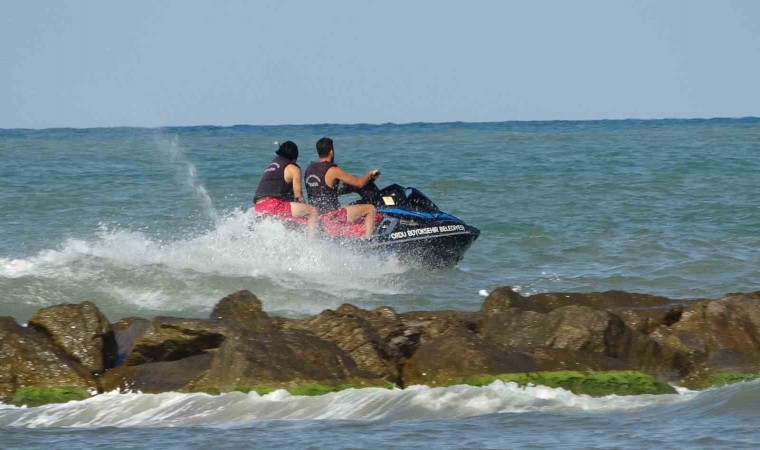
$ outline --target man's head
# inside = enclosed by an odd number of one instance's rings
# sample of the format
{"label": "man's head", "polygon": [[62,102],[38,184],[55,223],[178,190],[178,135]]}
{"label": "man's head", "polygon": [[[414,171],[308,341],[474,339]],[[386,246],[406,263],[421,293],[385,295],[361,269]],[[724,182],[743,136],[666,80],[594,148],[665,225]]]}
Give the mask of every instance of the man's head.
{"label": "man's head", "polygon": [[325,158],[331,155],[329,153],[334,151],[333,142],[331,138],[323,137],[317,141],[316,145],[317,153],[320,158]]}
{"label": "man's head", "polygon": [[296,161],[299,154],[297,145],[291,141],[286,141],[281,144],[276,152],[276,154],[292,161]]}

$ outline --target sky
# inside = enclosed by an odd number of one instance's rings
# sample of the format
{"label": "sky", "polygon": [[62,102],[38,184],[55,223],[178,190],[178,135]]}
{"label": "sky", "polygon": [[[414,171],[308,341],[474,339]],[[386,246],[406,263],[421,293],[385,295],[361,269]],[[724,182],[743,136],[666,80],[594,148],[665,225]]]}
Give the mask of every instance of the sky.
{"label": "sky", "polygon": [[760,1],[590,0],[460,1],[331,0],[309,1],[106,1],[0,0],[0,128],[219,125],[250,124],[258,125],[330,123],[487,122],[518,120],[567,120],[649,118],[692,118],[760,116]]}

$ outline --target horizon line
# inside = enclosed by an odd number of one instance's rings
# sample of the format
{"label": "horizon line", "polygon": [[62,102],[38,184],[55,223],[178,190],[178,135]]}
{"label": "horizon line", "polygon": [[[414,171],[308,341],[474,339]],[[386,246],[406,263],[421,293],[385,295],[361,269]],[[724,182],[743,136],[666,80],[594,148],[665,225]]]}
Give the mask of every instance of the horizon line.
{"label": "horizon line", "polygon": [[723,116],[716,116],[712,117],[681,117],[647,118],[603,119],[541,119],[481,121],[451,121],[429,122],[425,121],[373,123],[369,122],[338,122],[275,124],[247,124],[243,123],[218,125],[213,124],[175,125],[149,126],[123,125],[83,127],[61,126],[38,128],[23,127],[7,128],[0,127],[0,131],[16,131],[75,130],[118,129],[154,129],[177,128],[197,128],[201,127],[218,128],[252,127],[327,126],[406,126],[424,124],[433,125],[466,124],[474,125],[479,124],[525,123],[582,122],[623,122],[627,121],[648,122],[677,121],[701,121],[724,120],[758,120],[760,116],[741,116],[737,117]]}

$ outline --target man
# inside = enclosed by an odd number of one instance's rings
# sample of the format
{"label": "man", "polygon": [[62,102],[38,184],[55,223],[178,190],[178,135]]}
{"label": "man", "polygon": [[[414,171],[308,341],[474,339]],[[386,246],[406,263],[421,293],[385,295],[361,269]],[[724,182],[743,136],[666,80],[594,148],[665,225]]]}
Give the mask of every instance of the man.
{"label": "man", "polygon": [[254,197],[254,208],[257,212],[283,219],[294,217],[306,217],[308,229],[311,235],[316,231],[318,212],[315,207],[305,204],[302,193],[301,178],[301,169],[296,163],[299,154],[297,145],[291,141],[286,141],[280,145],[276,152],[277,156],[266,168],[261,179]]}
{"label": "man", "polygon": [[333,142],[330,138],[324,137],[317,141],[316,145],[319,161],[310,163],[305,174],[305,182],[310,204],[317,207],[320,214],[326,215],[326,219],[343,224],[351,224],[364,220],[365,238],[369,238],[374,230],[376,217],[376,210],[374,206],[369,204],[351,205],[342,208],[338,199],[338,183],[342,182],[354,188],[359,189],[363,188],[377,177],[380,172],[376,169],[371,170],[360,177],[349,174],[334,163],[334,149]]}

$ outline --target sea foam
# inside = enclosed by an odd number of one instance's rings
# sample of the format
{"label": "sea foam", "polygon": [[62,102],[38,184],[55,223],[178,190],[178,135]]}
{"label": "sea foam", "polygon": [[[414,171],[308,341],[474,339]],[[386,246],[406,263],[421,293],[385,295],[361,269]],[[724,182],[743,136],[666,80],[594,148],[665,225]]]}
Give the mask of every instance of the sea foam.
{"label": "sea foam", "polygon": [[220,218],[212,229],[179,239],[161,239],[141,231],[102,226],[90,239],[67,239],[56,249],[47,249],[27,258],[16,259],[0,258],[0,284],[9,283],[16,279],[28,286],[40,285],[39,293],[40,307],[62,302],[60,289],[67,287],[84,287],[89,290],[80,294],[87,297],[69,299],[77,302],[92,297],[106,303],[110,301],[153,311],[207,312],[213,301],[237,289],[248,288],[261,295],[271,291],[312,293],[335,299],[330,305],[320,302],[278,305],[299,314],[313,314],[327,307],[337,306],[336,301],[347,301],[372,295],[393,295],[404,291],[404,273],[407,269],[394,259],[360,252],[353,248],[311,237],[303,233],[289,230],[274,220],[253,220],[252,210],[234,210]]}
{"label": "sea foam", "polygon": [[262,420],[359,420],[454,419],[495,413],[548,412],[591,412],[624,411],[661,405],[677,405],[689,401],[701,394],[694,392],[669,395],[647,395],[624,397],[612,396],[597,398],[574,394],[563,389],[538,386],[520,387],[516,384],[497,381],[485,387],[457,386],[438,388],[419,386],[391,390],[378,388],[352,389],[314,397],[294,396],[281,389],[262,396],[254,392],[246,394],[235,392],[219,395],[170,393],[156,394],[129,394],[107,393],[82,401],[31,408],[0,405],[0,426],[29,427],[174,427],[179,426],[246,427]]}

